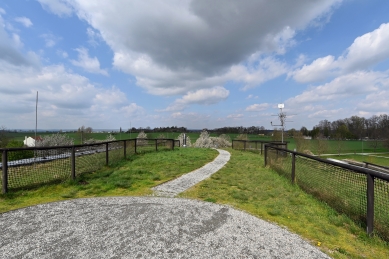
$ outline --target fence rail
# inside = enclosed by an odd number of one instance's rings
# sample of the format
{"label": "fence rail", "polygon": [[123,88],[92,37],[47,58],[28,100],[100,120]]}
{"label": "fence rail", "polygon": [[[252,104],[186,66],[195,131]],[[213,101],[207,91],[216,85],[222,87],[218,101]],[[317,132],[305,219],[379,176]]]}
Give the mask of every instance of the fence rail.
{"label": "fence rail", "polygon": [[265,166],[269,165],[280,174],[290,179],[292,183],[298,184],[305,191],[313,195],[326,203],[337,211],[345,214],[356,222],[366,226],[366,230],[368,235],[376,234],[389,242],[389,174],[362,167],[350,165],[324,159],[277,147],[273,145],[265,145]]}
{"label": "fence rail", "polygon": [[279,146],[284,148],[287,149],[287,147],[288,143],[284,141],[285,142],[276,141],[272,141],[254,140],[232,140],[232,148],[238,150],[242,150],[246,151],[247,150],[249,151],[260,152],[260,154],[263,154],[264,146],[266,144],[271,144]]}
{"label": "fence rail", "polygon": [[[174,150],[174,147],[180,147],[180,141],[172,139],[129,139],[80,145],[47,147],[13,148],[8,148],[0,149],[0,153],[2,153],[2,159],[0,164],[0,168],[2,172],[0,179],[2,189],[2,193],[7,193],[9,189],[26,188],[44,183],[74,179],[79,175],[83,173],[95,171],[108,164],[119,161],[126,158],[130,155],[142,152],[164,150]],[[29,158],[22,158],[27,156]]]}

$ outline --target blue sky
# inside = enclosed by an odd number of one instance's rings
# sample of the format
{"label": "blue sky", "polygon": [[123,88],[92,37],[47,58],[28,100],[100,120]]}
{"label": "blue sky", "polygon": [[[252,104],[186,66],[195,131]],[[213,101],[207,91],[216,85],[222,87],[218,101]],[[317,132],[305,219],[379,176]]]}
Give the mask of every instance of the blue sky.
{"label": "blue sky", "polygon": [[0,126],[11,128],[35,128],[35,94],[39,90],[38,129],[74,129],[83,125],[95,128],[113,128],[176,126],[199,129],[229,126],[262,126],[271,129],[270,121],[276,121],[273,115],[278,113],[277,104],[284,103],[288,118],[286,128],[311,128],[321,120],[338,120],[355,115],[368,117],[389,112],[389,0],[337,0],[221,1],[191,0],[149,1],[124,0],[106,1],[70,0],[5,0],[0,3]]}

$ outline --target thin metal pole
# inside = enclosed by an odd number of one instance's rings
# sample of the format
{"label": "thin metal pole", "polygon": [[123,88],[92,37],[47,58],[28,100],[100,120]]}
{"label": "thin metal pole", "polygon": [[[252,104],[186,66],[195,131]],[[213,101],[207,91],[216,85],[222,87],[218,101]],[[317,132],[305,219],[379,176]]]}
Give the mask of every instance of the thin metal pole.
{"label": "thin metal pole", "polygon": [[108,145],[110,143],[106,143],[106,165],[110,164],[109,163],[109,152],[108,154],[109,150]]}
{"label": "thin metal pole", "polygon": [[292,168],[291,177],[292,183],[295,183],[295,153],[292,153]]}
{"label": "thin metal pole", "polygon": [[75,148],[73,145],[71,153],[71,174],[72,180],[75,180],[76,178],[75,162]]}
{"label": "thin metal pole", "polygon": [[3,150],[2,157],[2,193],[4,194],[8,192],[8,172],[7,155],[8,150]]}
{"label": "thin metal pole", "polygon": [[372,175],[368,174],[367,175],[367,223],[367,233],[370,237],[373,233],[374,227],[374,178]]}
{"label": "thin metal pole", "polygon": [[37,90],[36,101],[36,118],[35,133],[35,145],[34,145],[36,148],[37,136],[37,115],[38,101],[38,92]]}

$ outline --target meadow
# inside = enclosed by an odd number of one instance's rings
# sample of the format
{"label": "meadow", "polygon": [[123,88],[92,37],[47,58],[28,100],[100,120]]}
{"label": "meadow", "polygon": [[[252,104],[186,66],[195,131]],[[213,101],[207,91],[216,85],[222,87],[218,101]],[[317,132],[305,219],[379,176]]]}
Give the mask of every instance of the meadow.
{"label": "meadow", "polygon": [[[349,140],[338,141],[336,140],[328,140],[327,143],[328,148],[325,151],[326,154],[339,154],[338,149],[341,145],[341,153],[374,153],[389,152],[380,142],[375,150],[371,141]],[[157,138],[162,135],[166,138],[171,138],[175,139],[182,133],[176,132],[153,132],[151,133],[147,133],[147,137],[151,139]],[[138,133],[123,133],[113,133],[116,140],[132,139],[137,137]],[[34,133],[12,132],[8,135],[15,140],[23,141],[26,136],[34,136]],[[253,134],[247,134],[248,140],[255,140],[270,141],[272,136],[264,136]],[[99,140],[105,140],[110,133],[90,133],[87,137]],[[74,139],[74,144],[81,144],[81,135],[78,133],[70,132],[65,134]],[[317,145],[316,140],[307,140],[310,142],[308,149],[315,154],[317,153]],[[201,133],[198,132],[194,133],[186,133],[189,138],[193,144],[199,137]],[[286,138],[288,145],[288,149],[292,150],[296,148],[295,140],[292,138]],[[232,140],[236,139],[239,134],[228,134]],[[50,135],[54,133],[51,133],[42,132],[37,135],[44,137],[46,135]],[[210,133],[210,136],[215,137],[220,135],[215,133]]]}
{"label": "meadow", "polygon": [[[206,180],[198,184],[180,195],[180,197],[224,204],[243,210],[253,215],[281,226],[299,235],[315,246],[334,258],[385,258],[389,253],[389,245],[377,237],[370,238],[365,233],[365,229],[346,216],[335,211],[326,204],[319,201],[270,168],[265,168],[263,157],[254,153],[227,149],[231,154],[231,158],[226,166]],[[218,155],[217,151],[210,149],[188,148],[178,148],[172,151],[148,152],[130,156],[125,160],[117,162],[98,170],[79,175],[75,181],[69,180],[59,183],[48,184],[31,189],[15,190],[0,196],[0,212],[3,212],[36,204],[83,197],[120,196],[136,196],[151,195],[151,187],[175,178],[183,174],[191,171],[213,160]]]}

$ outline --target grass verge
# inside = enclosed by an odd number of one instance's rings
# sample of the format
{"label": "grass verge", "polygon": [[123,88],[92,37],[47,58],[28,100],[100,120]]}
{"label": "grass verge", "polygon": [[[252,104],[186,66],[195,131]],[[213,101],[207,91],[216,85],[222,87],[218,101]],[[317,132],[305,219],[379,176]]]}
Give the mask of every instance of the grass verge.
{"label": "grass verge", "polygon": [[180,195],[187,198],[194,198],[206,201],[232,205],[233,207],[244,210],[255,216],[282,226],[299,235],[318,247],[333,258],[387,258],[389,254],[389,244],[376,237],[370,238],[365,234],[365,230],[356,224],[347,217],[338,213],[328,206],[302,191],[298,186],[292,184],[285,178],[277,174],[274,170],[264,167],[263,157],[257,154],[229,149],[231,158],[228,164],[210,178],[202,182]]}
{"label": "grass verge", "polygon": [[130,156],[127,160],[123,160],[115,164],[90,173],[86,173],[79,175],[75,181],[70,180],[56,184],[46,184],[36,188],[12,191],[4,195],[0,195],[0,212],[2,212],[38,204],[73,198],[109,196],[146,195],[151,193],[150,188],[156,185],[170,180],[196,169],[213,160],[218,154],[217,150],[205,149],[192,149],[178,148],[173,151],[166,151],[152,152],[135,155]]}

